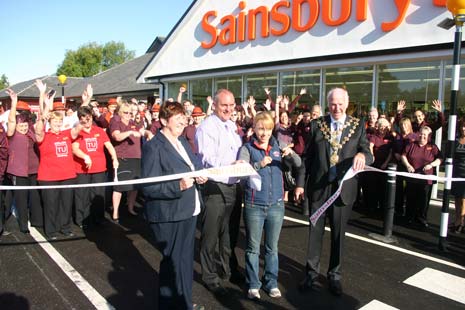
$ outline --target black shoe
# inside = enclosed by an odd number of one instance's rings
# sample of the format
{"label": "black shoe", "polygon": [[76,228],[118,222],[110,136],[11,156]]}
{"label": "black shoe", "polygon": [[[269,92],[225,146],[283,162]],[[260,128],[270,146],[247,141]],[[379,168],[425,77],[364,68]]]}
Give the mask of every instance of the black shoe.
{"label": "black shoe", "polygon": [[316,278],[312,279],[306,278],[301,282],[300,281],[298,288],[301,293],[304,293],[310,291],[319,291],[321,290],[323,286],[320,281]]}
{"label": "black shoe", "polygon": [[341,283],[339,280],[335,280],[331,279],[333,280],[329,280],[329,289],[332,294],[336,296],[341,296],[343,292]]}
{"label": "black shoe", "polygon": [[214,284],[205,284],[206,288],[215,295],[222,296],[223,296],[227,295],[227,291],[221,284],[217,283],[212,283]]}
{"label": "black shoe", "polygon": [[25,234],[30,234],[30,230],[28,229],[20,229],[20,233],[21,232]]}
{"label": "black shoe", "polygon": [[426,231],[428,229],[429,225],[426,220],[420,219],[415,223],[418,228],[422,231]]}
{"label": "black shoe", "polygon": [[74,233],[70,231],[63,231],[62,234],[67,237],[73,237],[74,235]]}
{"label": "black shoe", "polygon": [[54,234],[50,235],[48,235],[46,236],[47,240],[52,241],[54,241],[58,239],[58,237]]}
{"label": "black shoe", "polygon": [[229,281],[234,284],[239,285],[245,283],[245,278],[243,274],[239,272],[233,272],[229,278]]}

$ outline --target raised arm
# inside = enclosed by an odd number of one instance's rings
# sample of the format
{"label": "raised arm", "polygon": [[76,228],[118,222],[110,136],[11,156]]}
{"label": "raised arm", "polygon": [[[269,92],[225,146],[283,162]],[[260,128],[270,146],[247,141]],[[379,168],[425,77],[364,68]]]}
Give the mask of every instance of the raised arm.
{"label": "raised arm", "polygon": [[280,103],[282,99],[282,98],[283,97],[279,96],[278,95],[277,100],[275,107],[275,125],[279,124],[279,117],[280,119],[279,113],[279,109]]}
{"label": "raised arm", "polygon": [[255,105],[256,102],[253,96],[250,96],[248,100],[248,104],[251,110],[252,117],[255,117],[256,114]]}
{"label": "raised arm", "polygon": [[444,115],[442,111],[442,103],[441,101],[437,99],[438,100],[433,100],[432,104],[432,108],[438,112],[438,116],[436,120],[433,124],[430,124],[430,127],[432,130],[434,132],[440,128],[444,125],[445,121]]}
{"label": "raised arm", "polygon": [[212,114],[213,112],[213,100],[211,96],[207,96],[206,101],[207,99],[208,105],[206,113],[207,116]]}
{"label": "raised arm", "polygon": [[11,102],[10,112],[8,117],[7,136],[10,137],[14,135],[16,128],[16,111],[18,99],[17,94],[10,88],[6,90],[6,93],[10,96]]}
{"label": "raised arm", "polygon": [[35,127],[35,136],[38,143],[42,142],[44,138],[45,134],[45,122],[48,120],[49,116],[49,112],[51,109],[53,105],[53,101],[55,96],[55,94],[51,94],[53,95],[49,97],[48,96],[44,96],[44,105],[40,105],[39,107],[40,111],[40,116],[36,122]]}
{"label": "raised arm", "polygon": [[93,94],[93,89],[91,85],[92,84],[87,84],[86,88],[83,92],[81,96],[82,100],[82,102],[81,106],[87,106],[90,104]]}
{"label": "raised arm", "polygon": [[178,96],[177,98],[177,102],[182,103],[182,97],[184,93],[185,91],[186,93],[186,88],[183,86],[181,86],[179,90]]}
{"label": "raised arm", "polygon": [[399,123],[403,116],[403,112],[406,108],[406,101],[404,100],[399,100],[397,103],[397,107],[396,114],[394,122],[394,124],[399,125]]}
{"label": "raised arm", "polygon": [[300,91],[299,95],[296,96],[292,101],[288,107],[287,111],[290,113],[294,110],[297,104],[303,95],[307,93],[307,89],[306,88],[302,88]]}
{"label": "raised arm", "polygon": [[268,87],[264,88],[264,90],[266,94],[267,100],[269,100],[270,104],[270,108],[268,110],[274,109],[276,104],[273,100],[271,96],[271,92]]}
{"label": "raised arm", "polygon": [[35,84],[39,91],[39,108],[43,108],[44,102],[46,95],[46,90],[47,86],[42,80],[38,79],[37,79],[34,84]]}

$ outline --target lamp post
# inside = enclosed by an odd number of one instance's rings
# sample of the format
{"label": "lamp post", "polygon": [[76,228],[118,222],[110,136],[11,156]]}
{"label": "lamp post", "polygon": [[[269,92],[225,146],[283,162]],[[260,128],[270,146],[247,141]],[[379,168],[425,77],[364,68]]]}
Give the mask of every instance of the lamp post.
{"label": "lamp post", "polygon": [[448,29],[455,25],[455,36],[453,48],[453,63],[451,79],[450,111],[448,123],[448,139],[446,147],[445,172],[446,180],[444,188],[441,215],[439,247],[443,251],[447,250],[447,235],[449,212],[449,208],[451,183],[450,179],[452,176],[455,139],[457,114],[457,102],[459,93],[460,71],[461,44],[462,38],[462,27],[465,20],[465,0],[447,0],[447,9],[453,14],[453,19],[442,22],[439,26]]}
{"label": "lamp post", "polygon": [[64,87],[66,84],[67,76],[63,74],[58,76],[58,80],[62,88],[62,93],[61,95],[62,99],[62,103],[65,104]]}

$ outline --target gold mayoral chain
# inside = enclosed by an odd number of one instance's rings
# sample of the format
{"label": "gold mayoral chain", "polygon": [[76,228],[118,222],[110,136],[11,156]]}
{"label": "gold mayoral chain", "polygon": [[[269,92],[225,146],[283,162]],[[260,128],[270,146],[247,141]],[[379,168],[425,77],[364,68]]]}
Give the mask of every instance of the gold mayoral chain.
{"label": "gold mayoral chain", "polygon": [[[329,142],[332,152],[330,158],[330,166],[336,165],[339,160],[338,152],[354,133],[358,125],[360,120],[358,118],[348,117],[344,125],[336,131],[331,131],[326,122],[319,119],[317,123],[325,139]],[[337,137],[342,135],[343,130],[352,125],[349,131],[349,134],[342,139],[342,141],[338,141]]]}

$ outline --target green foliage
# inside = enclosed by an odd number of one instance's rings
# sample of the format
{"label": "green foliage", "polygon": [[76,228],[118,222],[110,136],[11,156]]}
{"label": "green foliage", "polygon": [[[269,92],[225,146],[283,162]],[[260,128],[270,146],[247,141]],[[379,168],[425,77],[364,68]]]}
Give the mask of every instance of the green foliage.
{"label": "green foliage", "polygon": [[7,76],[4,74],[2,74],[0,78],[0,89],[5,89],[5,88],[9,87],[9,82]]}
{"label": "green foliage", "polygon": [[111,41],[106,43],[103,47],[102,54],[103,52],[103,61],[102,59],[103,70],[106,70],[116,65],[121,64],[125,62],[134,58],[136,53],[133,51],[126,50],[124,43]]}
{"label": "green foliage", "polygon": [[57,75],[63,74],[68,76],[77,77],[89,77],[106,70],[114,66],[125,62],[134,58],[135,52],[126,49],[124,43],[111,41],[102,45],[92,42],[86,44],[79,47],[76,51],[70,50],[66,50],[65,58],[57,70]]}

